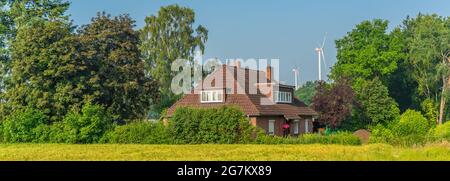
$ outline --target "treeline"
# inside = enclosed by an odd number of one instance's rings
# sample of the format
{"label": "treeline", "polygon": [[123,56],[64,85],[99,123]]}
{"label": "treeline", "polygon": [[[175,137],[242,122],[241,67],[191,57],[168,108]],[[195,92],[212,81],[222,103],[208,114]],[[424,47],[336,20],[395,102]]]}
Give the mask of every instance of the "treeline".
{"label": "treeline", "polygon": [[[448,106],[450,83],[450,17],[442,17],[434,14],[430,15],[418,14],[415,18],[407,17],[402,24],[388,31],[388,21],[379,19],[362,22],[340,39],[335,41],[337,49],[337,62],[331,69],[330,79],[331,83],[320,82],[306,84],[303,89],[311,93],[307,95],[297,94],[312,100],[311,106],[321,114],[320,122],[331,129],[340,130],[348,130],[367,129],[372,130],[374,138],[379,140],[412,139],[408,142],[420,142],[427,137],[442,137],[442,135],[433,135],[436,129],[450,133],[447,125],[435,127],[450,119],[450,106]],[[313,91],[309,90],[313,84],[317,88]]]}
{"label": "treeline", "polygon": [[81,113],[83,107],[92,105],[99,106],[102,111],[110,113],[111,124],[123,124],[130,121],[146,119],[150,116],[158,119],[161,111],[171,105],[179,96],[171,93],[170,84],[173,74],[170,68],[171,62],[178,58],[186,59],[189,64],[195,49],[204,50],[204,44],[207,38],[207,30],[203,26],[193,27],[195,15],[191,9],[173,5],[162,7],[158,14],[150,16],[145,19],[145,27],[136,30],[134,20],[127,15],[121,15],[113,17],[101,11],[89,24],[78,26],[74,25],[67,14],[70,3],[60,0],[1,0],[0,5],[0,59],[1,63],[0,80],[0,121],[14,119],[16,113],[31,110],[40,111],[46,119],[45,123],[49,125],[63,122],[69,113]]}

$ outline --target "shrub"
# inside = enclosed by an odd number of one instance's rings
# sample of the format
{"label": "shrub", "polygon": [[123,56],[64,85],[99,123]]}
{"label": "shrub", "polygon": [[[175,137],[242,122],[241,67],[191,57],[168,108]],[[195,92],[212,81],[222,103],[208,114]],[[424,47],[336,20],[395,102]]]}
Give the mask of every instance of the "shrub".
{"label": "shrub", "polygon": [[254,131],[253,127],[249,124],[249,120],[244,115],[242,111],[237,108],[224,106],[219,108],[201,109],[197,109],[185,107],[179,108],[177,109],[169,123],[169,133],[173,138],[175,143],[189,144],[208,143],[240,143],[249,142]]}
{"label": "shrub", "polygon": [[84,105],[81,111],[70,111],[64,118],[62,131],[60,132],[61,125],[53,125],[55,126],[52,130],[57,132],[51,136],[56,136],[51,140],[56,141],[63,141],[67,143],[97,143],[103,135],[103,134],[113,127],[113,116],[109,112],[105,111],[103,107],[98,105],[93,105],[89,103]]}
{"label": "shrub", "polygon": [[286,137],[270,136],[264,135],[266,136],[259,136],[256,141],[257,144],[331,144],[354,145],[360,145],[361,143],[360,139],[356,136],[351,133],[347,132],[339,132],[328,135],[329,136],[318,134],[305,134],[298,137]]}
{"label": "shrub", "polygon": [[372,128],[372,135],[370,139],[370,143],[387,143],[395,145],[400,145],[407,146],[417,144],[424,144],[427,140],[427,135],[431,127],[430,123],[427,120],[421,113],[413,110],[407,110],[401,115],[399,120],[394,121],[386,125],[387,126],[378,125]]}
{"label": "shrub", "polygon": [[110,143],[118,143],[129,144],[133,143],[138,144],[167,144],[171,141],[168,134],[167,135],[167,130],[165,126],[160,122],[151,122],[145,121],[147,122],[135,122],[120,126],[116,126],[113,131],[107,133],[102,141]]}
{"label": "shrub", "polygon": [[448,121],[443,124],[439,125],[438,125],[433,129],[430,130],[430,133],[429,138],[433,141],[437,141],[448,140],[446,141],[450,140],[450,121]]}
{"label": "shrub", "polygon": [[21,109],[14,112],[6,118],[2,125],[3,131],[3,141],[11,143],[28,142],[35,142],[35,140],[40,140],[44,128],[47,121],[47,117],[40,111],[29,108]]}
{"label": "shrub", "polygon": [[421,136],[425,137],[431,127],[431,126],[425,117],[419,112],[412,110],[408,110],[402,114],[399,121],[395,124],[393,126],[394,132],[399,136],[410,136],[412,135]]}
{"label": "shrub", "polygon": [[371,128],[371,135],[369,139],[369,142],[372,143],[390,143],[395,137],[393,133],[390,129],[386,127],[381,124],[379,124]]}

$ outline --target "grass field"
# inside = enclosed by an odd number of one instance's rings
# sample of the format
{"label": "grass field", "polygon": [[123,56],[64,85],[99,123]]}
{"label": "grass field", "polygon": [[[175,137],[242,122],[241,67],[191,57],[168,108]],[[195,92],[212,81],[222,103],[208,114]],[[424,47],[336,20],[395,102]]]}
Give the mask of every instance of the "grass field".
{"label": "grass field", "polygon": [[442,143],[413,148],[402,148],[379,144],[356,146],[328,145],[224,145],[122,145],[108,144],[86,145],[52,144],[0,144],[0,160],[450,160],[450,143]]}

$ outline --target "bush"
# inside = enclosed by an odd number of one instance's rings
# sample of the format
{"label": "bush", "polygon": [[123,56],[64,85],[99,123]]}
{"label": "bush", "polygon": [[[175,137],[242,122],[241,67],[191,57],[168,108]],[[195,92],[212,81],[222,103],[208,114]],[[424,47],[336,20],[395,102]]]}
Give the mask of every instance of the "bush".
{"label": "bush", "polygon": [[29,108],[18,110],[14,112],[6,118],[2,125],[3,140],[4,142],[15,143],[30,142],[34,142],[41,139],[43,130],[47,121],[47,117],[40,111]]}
{"label": "bush", "polygon": [[174,113],[172,118],[169,123],[169,134],[174,138],[174,143],[185,144],[214,143],[245,143],[250,141],[254,132],[254,128],[249,123],[249,121],[239,109],[234,107],[224,107],[217,108],[203,109],[197,109],[185,107],[179,108]]}
{"label": "bush", "polygon": [[351,133],[347,132],[336,132],[338,133],[334,133],[327,136],[319,134],[305,134],[298,137],[285,137],[269,136],[265,135],[263,136],[259,136],[256,141],[257,144],[331,144],[354,145],[361,145],[361,142],[359,138]]}
{"label": "bush", "polygon": [[381,125],[378,125],[372,128],[372,134],[370,140],[371,143],[387,143],[395,145],[400,145],[407,146],[417,144],[424,144],[427,140],[427,135],[431,127],[430,123],[427,120],[421,113],[413,110],[408,110],[401,115],[399,120],[391,122],[385,126]]}
{"label": "bush", "polygon": [[402,114],[399,121],[394,125],[393,126],[394,132],[399,136],[410,136],[412,135],[421,136],[425,137],[431,127],[431,126],[425,117],[419,112],[412,110],[408,110]]}
{"label": "bush", "polygon": [[113,116],[109,112],[105,111],[103,107],[98,105],[93,105],[89,103],[84,105],[81,111],[71,111],[64,117],[63,122],[63,126],[57,124],[52,130],[56,132],[51,134],[53,136],[52,141],[63,141],[66,143],[97,143],[109,129],[111,129],[113,125]]}
{"label": "bush", "polygon": [[388,128],[380,124],[377,125],[371,128],[371,135],[369,139],[369,142],[372,143],[390,143],[393,139],[394,141],[395,137],[391,129]]}
{"label": "bush", "polygon": [[116,126],[114,130],[106,134],[102,141],[103,142],[112,143],[133,144],[131,143],[138,144],[167,144],[171,142],[166,127],[162,123],[158,122],[134,122],[129,124],[120,126]]}
{"label": "bush", "polygon": [[430,130],[430,132],[429,136],[430,140],[435,141],[440,141],[445,140],[449,141],[450,139],[450,121],[448,121],[440,125],[438,125],[433,129]]}

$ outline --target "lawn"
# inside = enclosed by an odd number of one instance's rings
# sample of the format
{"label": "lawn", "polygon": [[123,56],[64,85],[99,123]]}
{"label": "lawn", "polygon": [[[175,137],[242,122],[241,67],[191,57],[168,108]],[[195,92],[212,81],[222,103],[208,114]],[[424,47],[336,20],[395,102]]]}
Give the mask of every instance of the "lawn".
{"label": "lawn", "polygon": [[313,145],[140,145],[132,144],[128,145],[108,144],[77,145],[63,144],[0,144],[0,160],[450,160],[450,143],[442,143],[410,148],[403,148],[380,144],[375,144],[359,146],[327,145],[321,145],[317,144]]}

